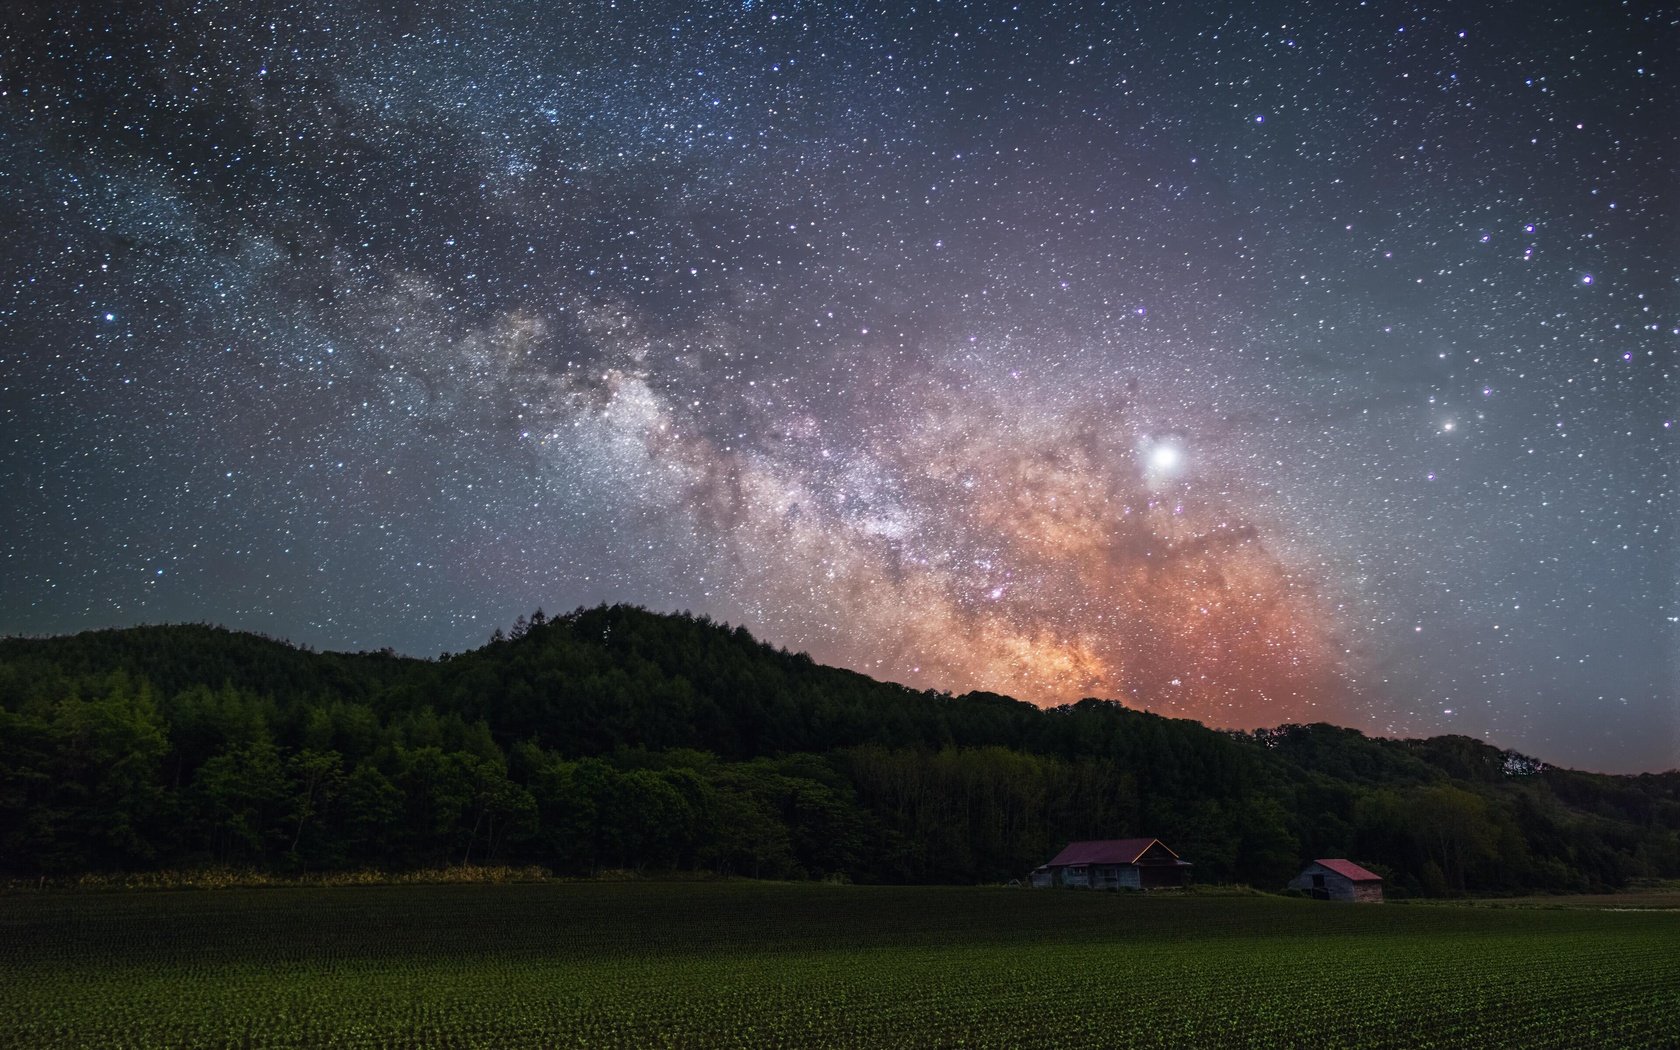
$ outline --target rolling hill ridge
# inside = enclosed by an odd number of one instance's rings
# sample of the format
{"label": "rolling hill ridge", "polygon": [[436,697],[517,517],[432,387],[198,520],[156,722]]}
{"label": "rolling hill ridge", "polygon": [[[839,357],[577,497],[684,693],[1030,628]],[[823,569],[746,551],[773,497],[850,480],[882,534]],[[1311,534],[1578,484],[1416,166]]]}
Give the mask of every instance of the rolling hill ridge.
{"label": "rolling hill ridge", "polygon": [[397,868],[492,860],[541,864],[563,873],[625,868],[880,882],[977,882],[1019,877],[1070,838],[1155,835],[1196,864],[1197,879],[1279,888],[1304,857],[1353,856],[1382,872],[1398,895],[1598,890],[1680,875],[1680,773],[1614,776],[1565,770],[1464,737],[1390,741],[1323,724],[1229,733],[1096,700],[1045,710],[1004,696],[914,691],[761,644],[744,629],[697,617],[613,605],[521,621],[480,649],[426,661],[382,653],[317,653],[258,636],[191,624],[0,641],[0,869],[12,876],[221,864],[298,871],[370,866]]}

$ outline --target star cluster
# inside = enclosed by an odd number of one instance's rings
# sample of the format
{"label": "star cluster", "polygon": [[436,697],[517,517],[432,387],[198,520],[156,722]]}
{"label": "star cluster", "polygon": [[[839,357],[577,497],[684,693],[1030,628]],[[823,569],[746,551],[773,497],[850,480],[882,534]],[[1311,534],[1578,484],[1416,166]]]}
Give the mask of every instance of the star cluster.
{"label": "star cluster", "polygon": [[170,3],[23,5],[0,16],[0,479],[0,630],[35,633],[146,621],[207,619],[326,647],[461,650],[523,611],[616,600],[714,614],[814,657],[926,688],[997,690],[1048,704],[1093,695],[1232,727],[1324,719],[1383,733],[1469,732],[1558,761],[1618,770],[1680,766],[1680,552],[1675,545],[1680,277],[1673,194],[1676,16],[1657,5],[1274,4],[692,3]]}

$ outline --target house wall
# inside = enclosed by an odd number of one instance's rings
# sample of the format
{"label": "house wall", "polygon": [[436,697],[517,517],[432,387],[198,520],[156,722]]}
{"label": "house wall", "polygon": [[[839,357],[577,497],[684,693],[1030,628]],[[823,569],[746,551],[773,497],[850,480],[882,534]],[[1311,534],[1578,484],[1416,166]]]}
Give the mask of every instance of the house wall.
{"label": "house wall", "polygon": [[1155,842],[1137,859],[1141,862],[1155,862],[1164,863],[1174,860],[1173,854],[1160,842]]}
{"label": "house wall", "polygon": [[1141,888],[1139,869],[1133,865],[1090,865],[1078,867],[1070,866],[1052,869],[1044,875],[1044,881],[1040,882],[1038,876],[1034,876],[1034,885],[1113,890]]}
{"label": "house wall", "polygon": [[1186,869],[1181,867],[1160,865],[1158,866],[1142,866],[1132,869],[1140,875],[1141,887],[1146,888],[1163,888],[1184,886],[1186,882]]}

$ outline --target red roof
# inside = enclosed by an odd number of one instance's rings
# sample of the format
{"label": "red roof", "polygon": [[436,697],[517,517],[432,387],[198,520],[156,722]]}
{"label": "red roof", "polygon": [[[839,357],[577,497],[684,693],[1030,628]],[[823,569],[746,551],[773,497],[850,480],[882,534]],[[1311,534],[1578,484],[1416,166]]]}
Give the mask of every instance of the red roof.
{"label": "red roof", "polygon": [[[1133,864],[1158,840],[1153,838],[1133,838],[1131,839],[1082,841],[1070,843],[1052,859],[1048,862],[1047,866],[1060,866],[1098,864]],[[1176,855],[1162,843],[1163,848],[1176,859]]]}
{"label": "red roof", "polygon": [[1373,881],[1382,881],[1380,876],[1346,859],[1315,859],[1315,863],[1333,872],[1356,882]]}

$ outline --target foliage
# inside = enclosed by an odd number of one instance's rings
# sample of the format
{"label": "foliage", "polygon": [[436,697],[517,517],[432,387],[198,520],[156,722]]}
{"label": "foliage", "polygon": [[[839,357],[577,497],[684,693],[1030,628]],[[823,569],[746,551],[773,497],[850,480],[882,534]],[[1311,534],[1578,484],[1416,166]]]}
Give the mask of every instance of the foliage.
{"label": "foliage", "polygon": [[1321,724],[1230,734],[1093,699],[1046,711],[1000,695],[917,692],[762,645],[740,627],[618,606],[524,619],[480,650],[430,661],[375,654],[310,653],[267,638],[200,626],[152,627],[0,642],[0,874],[24,877],[234,866],[280,874],[468,864],[536,864],[567,875],[622,868],[876,882],[1001,882],[1020,877],[1070,839],[1155,835],[1194,862],[1197,879],[1279,888],[1306,857],[1350,856],[1389,875],[1390,896],[1609,890],[1639,878],[1680,877],[1680,774],[1614,777],[1563,770],[1462,737],[1395,742]]}

